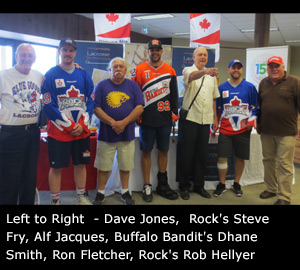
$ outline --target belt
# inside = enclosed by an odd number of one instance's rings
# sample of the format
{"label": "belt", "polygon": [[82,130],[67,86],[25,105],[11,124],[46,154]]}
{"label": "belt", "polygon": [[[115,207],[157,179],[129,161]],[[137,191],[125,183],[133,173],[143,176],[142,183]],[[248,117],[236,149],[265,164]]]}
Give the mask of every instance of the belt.
{"label": "belt", "polygon": [[0,125],[0,131],[1,129],[3,130],[7,129],[14,130],[29,130],[35,127],[37,127],[37,125],[35,124],[30,124],[26,125]]}

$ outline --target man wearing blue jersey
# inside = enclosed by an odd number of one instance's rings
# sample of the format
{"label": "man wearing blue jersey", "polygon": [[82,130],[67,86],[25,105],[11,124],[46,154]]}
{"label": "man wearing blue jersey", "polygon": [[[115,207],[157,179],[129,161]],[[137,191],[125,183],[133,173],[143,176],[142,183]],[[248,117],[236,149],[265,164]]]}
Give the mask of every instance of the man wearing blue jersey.
{"label": "man wearing blue jersey", "polygon": [[65,38],[60,41],[59,48],[59,53],[61,57],[61,63],[48,71],[45,76],[42,88],[44,109],[45,113],[49,120],[47,126],[49,159],[50,163],[49,182],[52,200],[52,204],[60,204],[61,170],[69,166],[71,155],[74,167],[74,178],[76,185],[78,197],[78,204],[92,204],[85,198],[86,172],[85,164],[90,163],[90,143],[89,139],[90,133],[88,125],[92,115],[94,103],[93,96],[93,83],[90,76],[85,70],[74,67],[74,59],[76,55],[77,46],[75,41],[70,38]]}
{"label": "man wearing blue jersey", "polygon": [[236,158],[235,161],[235,177],[233,185],[233,189],[236,195],[240,197],[243,193],[239,184],[245,165],[245,160],[249,160],[250,150],[250,135],[253,127],[256,127],[257,99],[257,90],[253,84],[244,80],[241,76],[243,72],[243,65],[241,61],[237,59],[230,62],[227,70],[230,76],[227,82],[223,83],[219,87],[220,96],[217,100],[217,108],[219,112],[220,120],[220,132],[218,144],[218,161],[217,165],[219,174],[220,182],[214,192],[215,197],[221,196],[224,191],[226,191],[225,183],[228,167],[227,162],[228,158],[234,154]]}

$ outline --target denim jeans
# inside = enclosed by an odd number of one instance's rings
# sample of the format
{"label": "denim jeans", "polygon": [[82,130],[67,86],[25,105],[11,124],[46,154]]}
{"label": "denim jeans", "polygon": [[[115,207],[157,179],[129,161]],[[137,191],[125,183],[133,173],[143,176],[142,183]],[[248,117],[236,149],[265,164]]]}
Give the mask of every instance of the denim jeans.
{"label": "denim jeans", "polygon": [[38,126],[33,124],[34,125],[20,126],[0,126],[0,205],[12,205],[19,204],[30,205],[34,204],[37,172],[37,166],[39,151],[39,144],[40,132]]}

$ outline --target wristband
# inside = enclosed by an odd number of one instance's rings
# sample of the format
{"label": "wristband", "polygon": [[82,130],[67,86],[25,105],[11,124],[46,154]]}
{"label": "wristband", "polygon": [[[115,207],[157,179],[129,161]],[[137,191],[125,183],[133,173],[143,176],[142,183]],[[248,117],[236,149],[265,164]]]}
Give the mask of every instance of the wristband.
{"label": "wristband", "polygon": [[172,118],[176,121],[178,121],[179,117],[179,116],[174,114],[173,112],[172,114]]}

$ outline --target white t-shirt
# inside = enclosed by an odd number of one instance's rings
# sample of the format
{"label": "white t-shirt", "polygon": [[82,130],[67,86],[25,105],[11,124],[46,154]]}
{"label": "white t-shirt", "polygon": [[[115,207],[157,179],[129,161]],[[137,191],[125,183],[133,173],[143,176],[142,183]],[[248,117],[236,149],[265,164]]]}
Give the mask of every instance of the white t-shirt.
{"label": "white t-shirt", "polygon": [[0,71],[0,125],[22,125],[33,124],[37,122],[41,104],[40,100],[41,90],[41,86],[43,75],[39,72],[35,70],[31,70],[29,74],[26,75],[21,73],[13,67],[6,70]]}
{"label": "white t-shirt", "polygon": [[183,75],[185,90],[183,101],[182,108],[187,110],[200,87],[204,77],[204,81],[201,89],[191,108],[188,113],[187,120],[201,124],[212,124],[214,117],[213,104],[213,100],[220,96],[219,92],[216,78],[209,75],[205,75],[199,79],[192,81],[188,84],[189,75],[194,71],[198,71],[198,69],[194,64],[193,66],[184,68]]}

